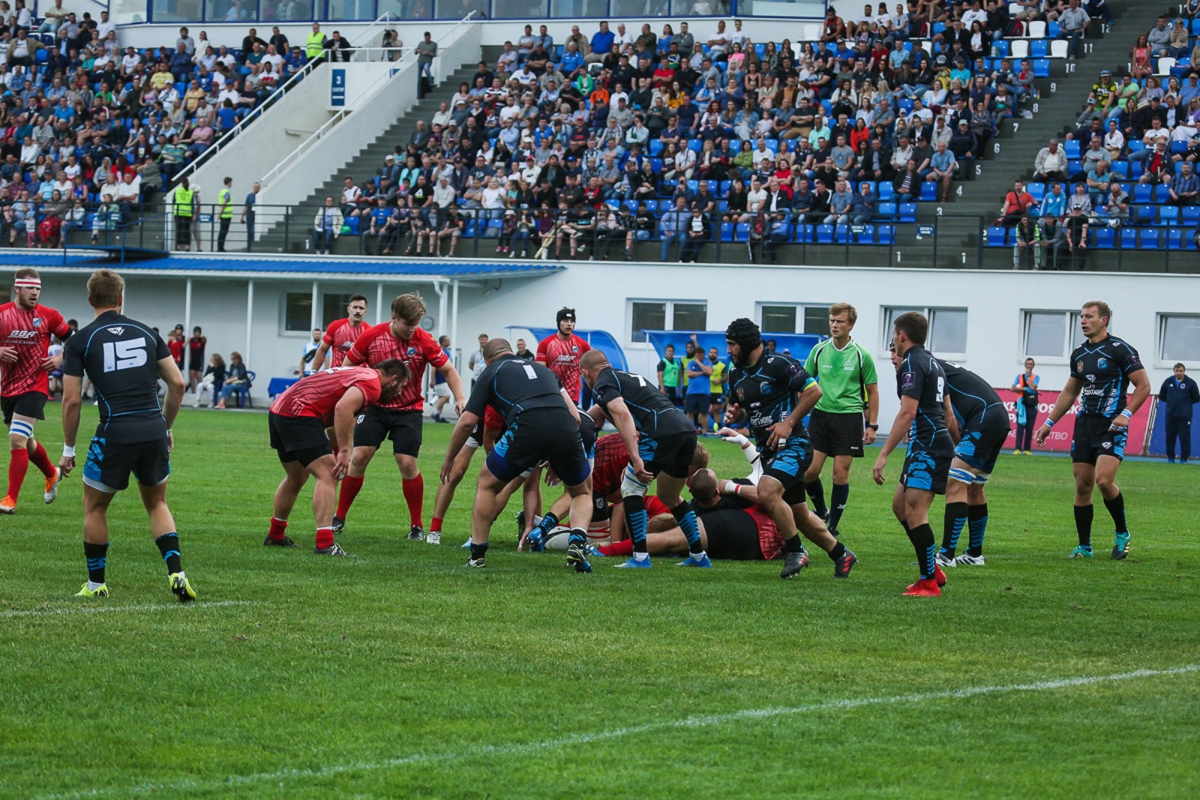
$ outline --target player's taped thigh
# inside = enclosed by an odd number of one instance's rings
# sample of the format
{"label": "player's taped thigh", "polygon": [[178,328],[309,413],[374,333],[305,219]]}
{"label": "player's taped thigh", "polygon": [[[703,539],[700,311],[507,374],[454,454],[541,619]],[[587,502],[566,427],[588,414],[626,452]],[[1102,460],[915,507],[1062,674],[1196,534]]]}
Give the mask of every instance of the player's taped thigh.
{"label": "player's taped thigh", "polygon": [[[977,476],[968,469],[951,467],[948,476],[950,480],[953,480],[968,485],[976,482]],[[986,482],[986,476],[983,481]]]}
{"label": "player's taped thigh", "polygon": [[9,435],[18,435],[28,439],[33,436],[34,428],[32,423],[21,420],[14,419],[9,427]]}
{"label": "player's taped thigh", "polygon": [[644,497],[650,484],[643,483],[636,478],[632,466],[627,466],[624,472],[621,488],[621,493],[622,497],[626,497],[635,496]]}
{"label": "player's taped thigh", "polygon": [[983,485],[987,483],[990,477],[990,473],[980,473],[975,475],[973,483],[976,485]]}

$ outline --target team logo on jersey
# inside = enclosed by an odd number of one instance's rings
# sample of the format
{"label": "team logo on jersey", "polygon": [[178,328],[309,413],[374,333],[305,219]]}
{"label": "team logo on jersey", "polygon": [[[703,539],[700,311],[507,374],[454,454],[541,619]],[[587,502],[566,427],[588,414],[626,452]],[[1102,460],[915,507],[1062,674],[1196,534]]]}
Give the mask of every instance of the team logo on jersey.
{"label": "team logo on jersey", "polygon": [[1083,362],[1084,361],[1080,360],[1079,360],[1076,365],[1076,371],[1081,373],[1084,367]]}
{"label": "team logo on jersey", "polygon": [[341,348],[347,350],[352,348],[355,342],[352,341],[346,341],[341,344]]}
{"label": "team logo on jersey", "polygon": [[1098,358],[1097,365],[1098,369],[1105,369],[1108,363],[1105,358]]}
{"label": "team logo on jersey", "polygon": [[417,355],[417,351],[415,347],[408,347],[406,355],[409,357],[414,357]]}
{"label": "team logo on jersey", "polygon": [[10,332],[8,337],[9,339],[28,340],[35,339],[38,335],[37,331],[18,330],[20,331],[15,330]]}
{"label": "team logo on jersey", "polygon": [[743,387],[738,387],[736,391],[739,402],[744,400],[745,393]]}
{"label": "team logo on jersey", "polygon": [[1129,363],[1130,367],[1140,366],[1140,357],[1136,354],[1132,354],[1129,358]]}
{"label": "team logo on jersey", "polygon": [[1096,376],[1093,374],[1088,374],[1087,376],[1086,374],[1086,378],[1089,382],[1093,382],[1096,380]]}
{"label": "team logo on jersey", "polygon": [[901,382],[902,389],[912,389],[915,385],[915,373],[911,372],[907,372],[902,375]]}
{"label": "team logo on jersey", "polygon": [[115,335],[122,335],[125,329],[121,326],[116,326],[107,328],[107,331]]}
{"label": "team logo on jersey", "polygon": [[1109,449],[1112,447],[1112,443],[1108,441],[1104,441],[1101,445],[1103,449]]}
{"label": "team logo on jersey", "polygon": [[772,386],[769,384],[763,384],[760,389],[761,393],[764,395],[770,394],[772,390]]}
{"label": "team logo on jersey", "polygon": [[40,326],[42,322],[42,318],[36,316],[33,320],[33,326],[36,327]]}
{"label": "team logo on jersey", "polygon": [[579,349],[577,346],[572,346],[572,352],[574,353],[578,353]]}

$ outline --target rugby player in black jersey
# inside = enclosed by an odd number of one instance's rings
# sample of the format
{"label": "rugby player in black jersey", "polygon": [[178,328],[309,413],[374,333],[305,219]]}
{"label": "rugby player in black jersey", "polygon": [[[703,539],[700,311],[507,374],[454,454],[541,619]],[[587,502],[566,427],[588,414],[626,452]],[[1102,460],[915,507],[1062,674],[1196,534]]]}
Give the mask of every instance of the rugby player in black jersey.
{"label": "rugby player in black jersey", "polygon": [[[953,413],[947,420],[953,426],[952,435],[957,441],[950,467],[947,487],[942,545],[936,556],[937,563],[945,568],[963,565],[982,566],[985,562],[982,551],[988,518],[988,507],[984,488],[995,466],[1011,428],[1008,412],[998,394],[984,379],[959,365],[938,359],[946,378],[946,387]],[[966,553],[956,557],[955,552],[962,529],[969,524],[969,545]]]}
{"label": "rugby player in black jersey", "polygon": [[830,534],[823,521],[808,509],[803,478],[812,458],[812,449],[802,421],[820,398],[821,390],[799,362],[785,355],[766,353],[758,326],[749,319],[739,318],[730,323],[726,331],[727,347],[733,363],[729,379],[730,397],[725,419],[726,425],[734,425],[744,419],[764,459],[764,472],[758,484],[758,500],[771,516],[784,542],[785,564],[780,578],[793,578],[809,561],[797,531],[826,551],[835,563],[835,577],[847,577],[857,560],[854,554]]}
{"label": "rugby player in black jersey", "polygon": [[[1069,411],[1077,397],[1080,401],[1071,448],[1075,485],[1074,512],[1079,544],[1071,554],[1071,558],[1092,557],[1091,528],[1093,517],[1093,491],[1097,484],[1115,526],[1115,538],[1111,559],[1118,560],[1126,558],[1130,541],[1123,496],[1115,481],[1128,439],[1128,423],[1150,394],[1150,383],[1137,351],[1124,341],[1107,333],[1113,311],[1103,301],[1089,301],[1081,309],[1081,328],[1086,341],[1073,351],[1070,360],[1070,376],[1054,407],[1034,437],[1042,447],[1052,427]],[[1131,382],[1135,391],[1126,403],[1126,391]]]}
{"label": "rugby player in black jersey", "polygon": [[457,421],[440,473],[443,484],[451,479],[455,459],[475,424],[483,417],[489,404],[504,417],[506,428],[480,470],[472,516],[471,554],[467,566],[484,568],[490,528],[499,511],[499,495],[507,483],[546,460],[572,497],[569,515],[572,524],[566,562],[578,572],[591,572],[586,556],[586,531],[591,517],[591,497],[587,482],[590,470],[580,433],[579,412],[553,373],[542,364],[515,356],[507,340],[496,338],[484,345],[483,356],[488,365],[476,382],[464,411]]}
{"label": "rugby player in black jersey", "polygon": [[[109,597],[105,574],[108,544],[107,510],[116,493],[127,488],[132,474],[150,519],[151,532],[166,565],[171,591],[185,604],[197,598],[182,567],[176,525],[165,499],[172,446],[171,428],[187,385],[164,341],[150,327],[122,315],[124,281],[116,272],[101,268],[87,280],[88,301],[95,311],[95,320],[67,341],[65,348],[63,408],[64,450],[59,466],[65,477],[76,465],[75,448],[79,425],[82,384],[85,374],[96,391],[101,419],[89,446],[83,470],[84,545],[89,577],[77,597]],[[164,406],[159,405],[158,382],[161,378],[167,386]]]}
{"label": "rugby player in black jersey", "polygon": [[681,496],[697,446],[697,435],[690,422],[658,388],[648,383],[643,376],[613,369],[604,353],[594,349],[583,354],[580,364],[582,375],[597,402],[588,412],[599,428],[607,418],[612,420],[629,453],[629,461],[621,486],[625,518],[633,543],[634,553],[622,568],[651,568],[646,544],[647,518],[643,499],[650,483],[657,478],[657,496],[670,510],[689,541],[689,557],[678,565],[711,568],[711,563],[704,551],[695,512]]}
{"label": "rugby player in black jersey", "polygon": [[939,596],[946,577],[935,561],[935,539],[929,521],[929,509],[934,495],[945,493],[954,445],[945,419],[953,415],[946,392],[945,375],[940,364],[924,347],[928,332],[928,319],[916,312],[907,312],[895,318],[893,346],[900,361],[897,372],[897,392],[902,404],[873,469],[873,478],[878,485],[884,485],[884,471],[889,455],[902,441],[907,432],[910,437],[903,469],[893,497],[893,511],[914,546],[918,561],[920,578],[905,591],[906,596]]}

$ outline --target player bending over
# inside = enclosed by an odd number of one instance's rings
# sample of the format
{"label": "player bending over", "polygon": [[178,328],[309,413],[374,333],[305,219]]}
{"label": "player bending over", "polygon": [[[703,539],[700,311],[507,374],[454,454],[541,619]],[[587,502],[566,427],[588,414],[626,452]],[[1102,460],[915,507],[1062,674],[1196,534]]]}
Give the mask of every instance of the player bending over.
{"label": "player bending over", "polygon": [[42,446],[33,436],[36,421],[44,419],[44,407],[49,395],[49,373],[58,369],[63,361],[63,355],[49,356],[52,335],[66,341],[73,333],[58,311],[40,304],[41,282],[37,270],[26,268],[16,271],[13,289],[13,300],[0,306],[0,404],[9,433],[10,453],[7,494],[0,502],[0,514],[14,514],[29,463],[33,463],[45,476],[44,502],[50,504],[57,498],[60,475]]}
{"label": "player bending over", "polygon": [[[64,446],[59,466],[65,476],[76,467],[76,440],[79,427],[83,377],[88,376],[99,399],[100,422],[89,446],[83,472],[84,547],[89,577],[77,597],[109,597],[105,576],[108,541],[107,510],[116,493],[128,487],[130,474],[136,477],[141,498],[150,519],[151,532],[165,562],[171,591],[185,604],[197,597],[182,567],[178,533],[165,497],[173,444],[171,429],[187,385],[166,343],[147,326],[122,315],[123,279],[115,272],[101,268],[87,281],[88,301],[95,311],[95,320],[66,342],[62,415]],[[158,380],[166,382],[165,407],[159,407]]]}
{"label": "player bending over", "polygon": [[733,364],[730,376],[730,402],[725,421],[729,426],[745,419],[765,462],[758,486],[758,500],[772,517],[784,541],[785,565],[779,577],[787,579],[796,576],[809,562],[799,536],[798,531],[826,551],[835,564],[835,577],[848,577],[857,559],[854,553],[831,535],[822,520],[811,513],[807,506],[803,476],[811,461],[812,451],[802,420],[818,401],[822,391],[799,363],[788,356],[766,354],[759,327],[749,319],[739,318],[730,324],[726,332],[727,345]]}
{"label": "player bending over", "polygon": [[[275,449],[286,473],[274,496],[273,514],[264,546],[296,547],[286,533],[288,519],[300,492],[311,474],[318,481],[313,494],[313,510],[316,524],[315,553],[319,555],[349,556],[334,540],[333,517],[338,481],[347,474],[356,418],[373,403],[386,403],[395,398],[410,380],[409,369],[399,358],[379,362],[374,368],[349,366],[313,373],[287,389],[271,406],[268,419],[271,447]],[[333,447],[325,431],[331,427],[334,432]]]}
{"label": "player bending over", "polygon": [[499,495],[507,483],[546,460],[572,496],[570,515],[572,525],[566,563],[578,572],[591,572],[584,548],[592,501],[586,484],[590,472],[579,429],[579,413],[553,373],[539,363],[515,357],[507,340],[493,338],[484,347],[483,354],[488,366],[477,381],[466,406],[456,424],[440,473],[442,482],[449,482],[455,459],[473,426],[482,418],[489,404],[503,415],[507,428],[480,470],[472,516],[472,540],[467,567],[484,568],[490,528],[499,511]]}
{"label": "player bending over", "polygon": [[[1081,398],[1071,448],[1075,486],[1074,512],[1079,544],[1070,557],[1093,557],[1091,534],[1094,489],[1098,485],[1106,507],[1115,524],[1115,538],[1111,559],[1118,560],[1126,558],[1130,541],[1123,496],[1115,481],[1127,443],[1129,421],[1149,396],[1151,387],[1137,351],[1124,341],[1107,333],[1113,311],[1105,302],[1093,301],[1082,306],[1081,327],[1087,341],[1073,351],[1070,361],[1070,376],[1053,409],[1035,435],[1038,446],[1043,447],[1050,430],[1069,410],[1077,397]],[[1126,406],[1126,393],[1129,383],[1133,383],[1134,391]]]}

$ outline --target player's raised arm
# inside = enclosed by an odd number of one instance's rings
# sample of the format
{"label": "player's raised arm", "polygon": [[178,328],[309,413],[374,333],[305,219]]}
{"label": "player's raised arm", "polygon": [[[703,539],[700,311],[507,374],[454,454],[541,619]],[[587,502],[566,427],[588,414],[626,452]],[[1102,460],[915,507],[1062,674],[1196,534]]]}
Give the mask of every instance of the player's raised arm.
{"label": "player's raised arm", "polygon": [[339,480],[348,473],[355,421],[365,404],[365,397],[358,387],[350,387],[335,406],[334,413],[335,458],[334,477]]}

